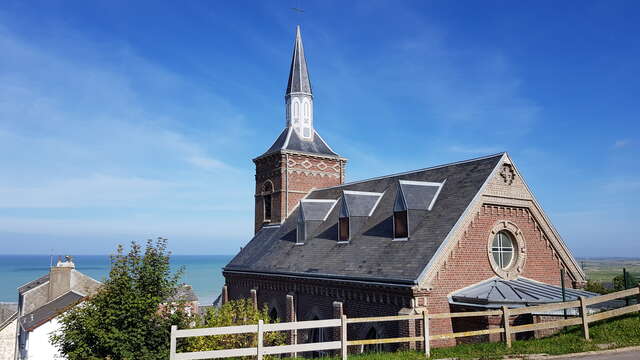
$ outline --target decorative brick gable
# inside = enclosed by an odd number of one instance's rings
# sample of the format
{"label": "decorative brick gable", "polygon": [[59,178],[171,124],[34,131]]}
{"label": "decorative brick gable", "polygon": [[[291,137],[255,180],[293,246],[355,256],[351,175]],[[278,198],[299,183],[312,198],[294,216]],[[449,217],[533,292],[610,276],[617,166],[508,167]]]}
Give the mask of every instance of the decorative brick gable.
{"label": "decorative brick gable", "polygon": [[[435,313],[451,311],[447,296],[452,292],[498,275],[492,268],[487,248],[490,235],[497,223],[508,222],[517,228],[521,233],[525,244],[524,252],[526,259],[518,274],[527,278],[554,285],[560,285],[560,269],[565,265],[558,254],[551,245],[550,241],[528,209],[515,207],[498,206],[485,204],[478,211],[462,236],[441,267],[437,270],[436,275],[427,298],[427,306],[429,311]],[[443,320],[434,320],[431,324],[433,334],[448,332],[452,331],[453,327],[452,322],[448,319]],[[575,281],[570,272],[566,272],[566,283],[571,284]],[[452,345],[444,341],[442,345]]]}

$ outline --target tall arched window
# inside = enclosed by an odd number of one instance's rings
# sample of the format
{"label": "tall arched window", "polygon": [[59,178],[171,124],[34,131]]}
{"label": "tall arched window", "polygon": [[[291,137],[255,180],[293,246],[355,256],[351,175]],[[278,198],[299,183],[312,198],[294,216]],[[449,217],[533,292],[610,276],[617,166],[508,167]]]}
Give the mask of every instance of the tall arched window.
{"label": "tall arched window", "polygon": [[286,119],[288,126],[291,121],[291,109],[289,103],[286,107]]}
{"label": "tall arched window", "polygon": [[272,323],[278,322],[279,318],[278,317],[278,313],[276,308],[274,306],[269,313],[269,317]]}
{"label": "tall arched window", "polygon": [[304,124],[306,125],[310,123],[310,106],[309,101],[305,99],[303,103],[303,114]]}
{"label": "tall arched window", "polygon": [[[383,344],[372,344],[368,345],[363,345],[361,348],[361,353],[365,353],[382,352],[383,348]],[[373,327],[367,332],[366,337],[367,340],[378,339],[380,338],[380,335],[377,330]]]}
{"label": "tall arched window", "polygon": [[299,106],[300,107],[298,99],[294,99],[293,102],[293,123],[295,124],[299,124],[300,112]]}
{"label": "tall arched window", "polygon": [[264,222],[270,222],[272,217],[272,201],[273,185],[271,181],[266,181],[263,186],[262,196],[263,200],[263,206]]}
{"label": "tall arched window", "polygon": [[[328,339],[327,328],[315,328],[310,330],[309,339],[311,343],[317,343],[326,342]],[[325,349],[320,351],[316,351],[312,352],[312,358],[316,358],[328,356],[328,353]],[[319,316],[315,316],[313,320],[319,320]]]}

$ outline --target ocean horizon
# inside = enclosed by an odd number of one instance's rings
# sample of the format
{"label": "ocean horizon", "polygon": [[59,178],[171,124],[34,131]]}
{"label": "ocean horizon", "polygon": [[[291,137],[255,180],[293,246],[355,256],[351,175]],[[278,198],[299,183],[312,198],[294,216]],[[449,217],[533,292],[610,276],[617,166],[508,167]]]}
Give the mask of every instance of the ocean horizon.
{"label": "ocean horizon", "polygon": [[[211,304],[220,293],[225,280],[222,274],[222,268],[232,259],[233,255],[171,255],[170,260],[171,269],[175,271],[184,266],[184,273],[181,281],[192,286],[201,304]],[[57,256],[43,255],[0,255],[0,302],[18,302],[17,288],[48,273],[51,263],[57,262]],[[110,255],[74,255],[73,260],[77,270],[99,281],[104,281],[108,275],[110,268]]]}

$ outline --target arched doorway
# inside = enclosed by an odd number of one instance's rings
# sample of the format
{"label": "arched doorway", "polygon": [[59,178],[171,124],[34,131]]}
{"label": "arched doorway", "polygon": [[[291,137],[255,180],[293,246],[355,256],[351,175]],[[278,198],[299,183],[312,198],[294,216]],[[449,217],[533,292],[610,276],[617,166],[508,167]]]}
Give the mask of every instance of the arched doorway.
{"label": "arched doorway", "polygon": [[[381,352],[383,351],[382,344],[371,344],[367,345],[362,345],[360,351],[362,353],[372,353]],[[379,333],[375,327],[371,327],[365,336],[365,339],[369,340],[370,339],[377,339],[381,338]]]}
{"label": "arched doorway", "polygon": [[278,312],[276,308],[274,307],[270,310],[269,315],[269,317],[272,323],[277,322],[279,321]]}
{"label": "arched doorway", "polygon": [[[310,329],[309,338],[309,343],[316,343],[329,341],[328,337],[327,328],[316,328]],[[311,353],[311,357],[316,358],[328,356],[330,354],[326,351],[315,351]],[[311,320],[320,320],[318,316],[316,316]]]}

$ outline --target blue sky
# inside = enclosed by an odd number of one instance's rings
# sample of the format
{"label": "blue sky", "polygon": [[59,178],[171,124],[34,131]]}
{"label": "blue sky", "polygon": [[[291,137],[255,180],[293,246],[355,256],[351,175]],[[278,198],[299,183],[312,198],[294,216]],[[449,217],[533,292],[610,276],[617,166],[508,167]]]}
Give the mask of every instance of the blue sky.
{"label": "blue sky", "polygon": [[[633,1],[550,1],[528,2],[494,1],[194,1],[184,2],[136,1],[3,1],[0,6],[0,241],[3,253],[43,254],[50,253],[99,254],[112,252],[116,244],[159,236],[169,237],[171,250],[179,254],[232,254],[251,237],[253,222],[253,157],[265,151],[284,126],[284,94],[296,23],[300,23],[315,96],[315,126],[334,149],[348,159],[347,181],[355,180],[508,151],[553,222],[577,256],[639,256],[638,221],[640,194],[640,3]],[[304,15],[295,14],[290,7],[304,7]]]}

